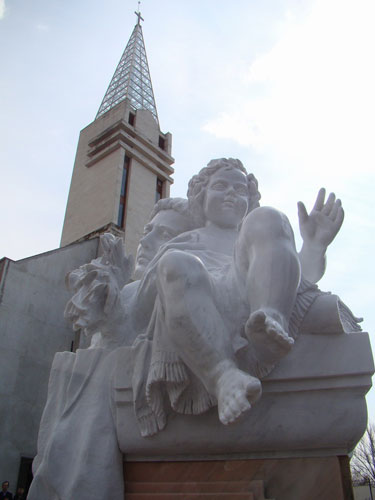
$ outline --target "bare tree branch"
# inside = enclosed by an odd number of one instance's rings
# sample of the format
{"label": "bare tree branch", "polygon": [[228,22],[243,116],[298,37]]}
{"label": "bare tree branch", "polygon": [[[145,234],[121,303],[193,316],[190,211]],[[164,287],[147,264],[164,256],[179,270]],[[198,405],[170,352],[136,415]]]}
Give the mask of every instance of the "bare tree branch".
{"label": "bare tree branch", "polygon": [[365,433],[355,449],[351,461],[351,467],[353,482],[360,484],[365,483],[370,483],[375,486],[375,424],[369,424]]}

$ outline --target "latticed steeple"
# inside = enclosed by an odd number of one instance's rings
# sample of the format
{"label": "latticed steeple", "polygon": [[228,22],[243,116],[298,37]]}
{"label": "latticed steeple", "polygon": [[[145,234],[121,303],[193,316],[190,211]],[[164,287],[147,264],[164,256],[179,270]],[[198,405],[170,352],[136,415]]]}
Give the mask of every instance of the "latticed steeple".
{"label": "latticed steeple", "polygon": [[158,124],[159,124],[148,64],[140,20],[143,19],[138,11],[136,13],[138,20],[111,81],[97,114],[96,119],[102,115],[122,101],[128,98],[132,106],[136,109],[148,109],[152,114]]}
{"label": "latticed steeple", "polygon": [[171,134],[162,132],[159,125],[140,22],[141,18],[138,1],[137,22],[106,93],[95,120],[84,128],[80,135],[69,194],[61,241],[61,247],[79,241],[88,240],[106,232],[123,237],[128,255],[135,255],[146,224],[156,200],[169,197],[173,174],[171,148],[172,138]]}

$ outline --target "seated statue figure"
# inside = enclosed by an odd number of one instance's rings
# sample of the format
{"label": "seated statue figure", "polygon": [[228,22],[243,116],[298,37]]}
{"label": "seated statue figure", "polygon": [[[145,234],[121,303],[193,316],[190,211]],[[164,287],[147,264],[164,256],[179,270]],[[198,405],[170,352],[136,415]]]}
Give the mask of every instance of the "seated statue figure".
{"label": "seated statue figure", "polygon": [[[168,394],[171,406],[177,412],[199,414],[217,403],[219,418],[223,424],[234,422],[261,396],[260,374],[266,375],[277,362],[290,351],[295,339],[289,333],[291,319],[301,286],[314,291],[302,314],[306,314],[319,292],[312,284],[306,286],[306,279],[301,279],[301,273],[315,283],[324,273],[326,249],[341,227],[344,214],[340,203],[332,193],[325,202],[324,190],[320,191],[313,210],[309,216],[303,204],[299,204],[300,229],[304,242],[300,255],[296,251],[293,232],[287,217],[273,208],[258,206],[259,195],[255,178],[247,173],[240,161],[232,159],[213,160],[190,181],[188,192],[189,205],[198,227],[179,236],[163,246],[146,270],[137,291],[135,305],[138,310],[138,330],[147,329],[136,341],[152,343],[152,351],[145,384],[145,396],[159,430],[165,426],[164,388]],[[239,368],[238,354],[244,350],[248,353],[248,365],[242,361]],[[154,422],[143,435],[153,434]],[[150,309],[153,313],[150,321]]]}
{"label": "seated statue figure", "polygon": [[[111,497],[119,500],[123,498],[122,455],[119,449],[112,411],[111,391],[114,366],[113,356],[119,346],[130,345],[137,334],[132,329],[131,303],[140,281],[125,284],[133,273],[131,263],[124,253],[123,240],[106,233],[101,238],[102,253],[100,257],[72,272],[67,277],[67,284],[74,294],[66,306],[65,315],[75,330],[81,330],[91,343],[90,349],[79,349],[75,352],[56,353],[51,370],[47,402],[42,416],[38,440],[38,452],[33,463],[34,478],[28,496],[29,500],[58,500],[75,497],[78,490],[80,497],[89,500],[94,498],[103,484],[111,490]],[[172,238],[192,227],[186,199],[161,199],[155,206],[138,248],[135,267],[139,276],[161,246]],[[99,465],[94,476],[91,467],[87,462],[87,457]],[[74,439],[66,438],[75,435]]]}

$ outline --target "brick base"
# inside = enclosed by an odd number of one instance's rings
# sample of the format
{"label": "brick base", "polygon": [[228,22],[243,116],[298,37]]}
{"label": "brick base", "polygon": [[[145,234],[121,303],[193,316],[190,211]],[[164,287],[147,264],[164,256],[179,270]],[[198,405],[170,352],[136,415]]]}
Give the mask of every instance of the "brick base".
{"label": "brick base", "polygon": [[150,462],[124,462],[125,492],[125,500],[272,500],[354,500],[350,479],[348,461],[347,457],[325,457],[315,458],[263,459],[202,461]]}

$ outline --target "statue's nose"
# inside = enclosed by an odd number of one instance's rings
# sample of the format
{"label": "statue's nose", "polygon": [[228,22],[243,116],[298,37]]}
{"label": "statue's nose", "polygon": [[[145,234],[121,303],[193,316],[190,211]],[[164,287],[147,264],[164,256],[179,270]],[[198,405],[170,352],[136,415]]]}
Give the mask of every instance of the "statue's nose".
{"label": "statue's nose", "polygon": [[140,240],[141,245],[145,248],[149,248],[150,246],[150,233],[145,234]]}

